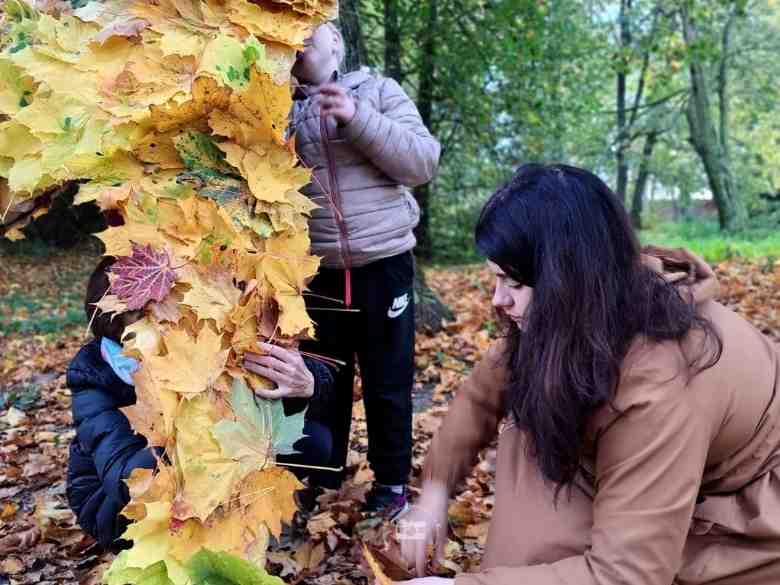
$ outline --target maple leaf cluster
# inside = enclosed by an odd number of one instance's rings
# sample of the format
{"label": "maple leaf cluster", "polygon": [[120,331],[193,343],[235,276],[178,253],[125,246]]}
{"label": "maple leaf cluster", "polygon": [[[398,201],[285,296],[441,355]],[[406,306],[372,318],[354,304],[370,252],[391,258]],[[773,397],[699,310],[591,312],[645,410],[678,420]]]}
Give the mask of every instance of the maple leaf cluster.
{"label": "maple leaf cluster", "polygon": [[142,311],[142,317],[125,329],[124,352],[141,362],[134,379],[138,401],[123,410],[134,429],[163,453],[156,471],[136,470],[128,482],[132,499],[123,513],[133,521],[124,536],[134,544],[120,555],[106,577],[108,583],[188,583],[214,566],[244,571],[226,557],[197,556],[202,549],[214,554],[230,554],[263,567],[268,541],[294,513],[293,491],[300,485],[292,474],[273,463],[302,434],[303,416],[284,418],[281,403],[256,400],[252,390],[270,382],[241,368],[245,351],[258,351],[261,339],[289,345],[314,334],[302,295],[320,260],[310,255],[307,216],[315,206],[298,191],[309,181],[310,171],[300,166],[286,131],[291,104],[290,69],[312,28],[337,14],[336,0],[279,0],[258,4],[245,0],[111,0],[89,2],[74,10],[70,2],[6,1],[0,13],[0,217],[21,219],[1,222],[6,238],[19,238],[26,222],[46,210],[54,190],[73,180],[81,183],[75,203],[94,202],[106,213],[111,227],[98,234],[107,254],[117,259],[110,272],[110,289],[94,309],[109,312]]}

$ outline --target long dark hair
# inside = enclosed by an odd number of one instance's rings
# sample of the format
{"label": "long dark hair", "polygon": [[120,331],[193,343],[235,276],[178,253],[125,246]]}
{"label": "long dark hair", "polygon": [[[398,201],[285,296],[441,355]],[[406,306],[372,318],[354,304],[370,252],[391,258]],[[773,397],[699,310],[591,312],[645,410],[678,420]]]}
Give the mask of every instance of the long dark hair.
{"label": "long dark hair", "polygon": [[640,334],[653,341],[676,340],[680,343],[693,328],[703,330],[705,346],[689,365],[701,369],[713,366],[720,357],[722,343],[712,324],[698,315],[692,299],[684,299],[676,288],[642,263],[639,243],[623,205],[605,183],[591,173],[568,165],[523,165],[511,180],[491,197],[483,209],[476,228],[477,249],[516,281],[534,288],[522,332],[516,326],[507,332],[507,355],[510,372],[507,404],[517,426],[528,435],[528,446],[544,477],[560,488],[572,483],[580,467],[587,421],[596,410],[613,399],[620,379],[621,365],[633,340]]}

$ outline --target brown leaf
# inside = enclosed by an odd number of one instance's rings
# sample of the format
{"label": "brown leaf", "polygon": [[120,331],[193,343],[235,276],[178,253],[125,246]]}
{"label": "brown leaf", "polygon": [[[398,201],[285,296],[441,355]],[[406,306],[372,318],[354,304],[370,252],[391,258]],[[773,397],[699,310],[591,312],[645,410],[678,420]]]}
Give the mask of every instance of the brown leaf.
{"label": "brown leaf", "polygon": [[37,527],[33,527],[26,530],[8,535],[0,539],[0,553],[7,554],[14,552],[22,552],[34,546],[40,539],[42,535],[41,529]]}
{"label": "brown leaf", "polygon": [[6,521],[14,517],[18,510],[18,506],[13,502],[6,502],[0,511],[0,520]]}
{"label": "brown leaf", "polygon": [[0,562],[0,571],[7,574],[11,575],[15,575],[20,573],[25,570],[25,566],[23,562],[17,557],[8,557]]}
{"label": "brown leaf", "polygon": [[381,567],[368,547],[364,543],[363,548],[364,556],[373,575],[375,583],[379,585],[393,585],[393,581],[386,575]]}

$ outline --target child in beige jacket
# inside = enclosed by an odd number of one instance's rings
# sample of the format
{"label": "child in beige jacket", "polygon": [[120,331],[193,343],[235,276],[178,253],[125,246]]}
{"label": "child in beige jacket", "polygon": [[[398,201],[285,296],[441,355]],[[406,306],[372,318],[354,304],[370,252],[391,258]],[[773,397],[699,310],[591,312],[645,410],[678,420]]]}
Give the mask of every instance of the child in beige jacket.
{"label": "child in beige jacket", "polygon": [[[413,286],[414,262],[411,251],[416,242],[413,231],[419,220],[419,207],[408,189],[432,180],[437,169],[441,147],[424,126],[416,107],[396,81],[359,71],[342,75],[338,70],[344,54],[343,38],[332,24],[324,24],[308,39],[292,70],[298,82],[291,119],[296,149],[303,163],[314,171],[312,181],[303,192],[321,207],[313,212],[310,223],[312,253],[323,257],[322,268],[309,287],[318,296],[309,305],[317,324],[318,341],[307,349],[347,362],[337,375],[334,407],[327,422],[334,436],[332,467],[345,465],[350,428],[355,355],[360,366],[369,438],[368,458],[377,480],[367,499],[367,511],[395,516],[406,508],[406,484],[411,468],[414,325]],[[319,485],[336,488],[343,478],[334,472],[324,472],[316,479]]]}

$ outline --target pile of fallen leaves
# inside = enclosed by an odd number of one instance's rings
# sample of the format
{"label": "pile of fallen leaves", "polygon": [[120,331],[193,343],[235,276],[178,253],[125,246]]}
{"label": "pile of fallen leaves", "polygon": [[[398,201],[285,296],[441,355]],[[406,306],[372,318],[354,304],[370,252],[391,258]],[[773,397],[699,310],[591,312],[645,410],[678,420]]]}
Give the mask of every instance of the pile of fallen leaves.
{"label": "pile of fallen leaves", "polygon": [[[64,508],[63,492],[67,442],[70,436],[69,393],[64,387],[63,369],[81,342],[75,333],[58,341],[49,338],[44,345],[26,340],[37,347],[20,355],[54,354],[53,360],[33,369],[22,361],[2,379],[4,386],[33,381],[33,375],[57,376],[41,381],[38,401],[22,405],[15,421],[4,415],[2,426],[0,493],[0,568],[14,583],[94,583],[110,559],[75,527],[73,516]],[[367,435],[362,404],[357,402],[348,463],[348,479],[340,491],[323,494],[320,507],[303,534],[295,535],[291,542],[268,553],[268,569],[288,582],[327,585],[367,582],[362,545],[366,543],[390,576],[398,580],[408,575],[398,559],[394,527],[374,521],[366,522],[358,511],[373,478],[366,461]],[[493,279],[483,267],[429,270],[427,280],[458,316],[439,335],[418,335],[416,355],[414,470],[418,475],[431,438],[446,413],[448,401],[498,331],[490,300]],[[431,568],[444,575],[477,569],[481,558],[494,500],[495,444],[483,452],[477,466],[458,491],[450,507],[450,536],[442,566]],[[780,270],[752,263],[730,262],[716,266],[723,300],[780,342]],[[6,341],[16,342],[15,334]],[[5,292],[0,280],[0,295]]]}
{"label": "pile of fallen leaves", "polygon": [[[319,260],[309,254],[307,215],[315,206],[298,191],[310,180],[310,171],[300,167],[286,129],[292,102],[290,71],[296,52],[316,25],[336,15],[336,0],[281,0],[259,3],[242,0],[109,0],[89,2],[7,0],[0,15],[0,205],[4,237],[14,240],[29,221],[46,211],[64,183],[79,181],[76,203],[97,202],[111,226],[99,235],[107,255],[117,258],[109,273],[110,288],[94,309],[115,315],[141,310],[141,318],[125,329],[124,352],[141,363],[134,377],[137,403],[122,410],[134,429],[162,452],[156,471],[136,469],[129,480],[131,502],[122,513],[133,521],[123,536],[133,544],[117,558],[106,575],[107,583],[190,583],[229,573],[242,582],[279,582],[262,571],[270,535],[278,536],[295,511],[293,493],[300,485],[290,472],[275,465],[275,455],[292,452],[292,444],[302,436],[303,414],[285,418],[281,402],[256,400],[253,389],[270,387],[268,381],[241,368],[245,351],[260,352],[260,340],[290,346],[314,334],[302,297],[306,282],[317,272]],[[9,411],[11,424],[25,420]]]}
{"label": "pile of fallen leaves", "polygon": [[[69,393],[65,385],[64,370],[83,340],[83,329],[76,328],[60,338],[30,338],[13,333],[2,340],[18,348],[14,365],[2,378],[3,389],[25,385],[37,388],[32,400],[16,404],[0,425],[3,471],[0,480],[0,571],[16,583],[97,583],[111,559],[78,529],[64,499],[67,444],[72,436]],[[410,576],[398,558],[395,526],[375,520],[366,521],[360,511],[373,477],[366,460],[367,436],[363,406],[359,401],[354,407],[355,418],[348,462],[348,479],[341,490],[328,492],[320,498],[320,508],[303,533],[294,533],[287,545],[274,547],[267,555],[268,570],[288,582],[322,584],[367,582],[368,568],[364,562],[363,544],[368,545],[391,576],[398,579]],[[430,440],[442,419],[453,391],[483,354],[496,330],[489,302],[491,282],[487,271],[474,269],[430,271],[429,281],[459,317],[436,336],[418,335],[416,356],[414,469],[418,474]],[[447,558],[436,570],[442,574],[477,568],[482,551],[492,506],[495,448],[486,451],[474,473],[468,478],[451,507],[452,540],[446,548]],[[26,278],[34,291],[39,281],[27,274],[28,261],[15,260],[7,282],[0,281],[0,295],[15,281]],[[85,250],[50,258],[49,266],[84,263]],[[47,450],[41,438],[55,435],[54,444]],[[33,362],[34,356],[49,356],[45,361]],[[46,513],[57,511],[50,523]],[[96,262],[94,254],[86,264]],[[38,276],[42,283],[48,274]],[[18,540],[20,534],[31,535]]]}

